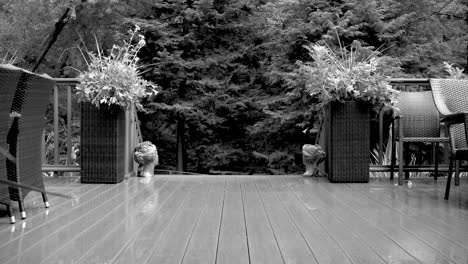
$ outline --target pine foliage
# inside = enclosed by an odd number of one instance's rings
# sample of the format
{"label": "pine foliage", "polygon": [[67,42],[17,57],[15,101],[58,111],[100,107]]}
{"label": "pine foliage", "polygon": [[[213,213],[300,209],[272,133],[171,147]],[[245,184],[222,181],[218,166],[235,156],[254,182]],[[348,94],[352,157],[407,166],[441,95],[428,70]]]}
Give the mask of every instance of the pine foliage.
{"label": "pine foliage", "polygon": [[52,1],[0,0],[0,58],[11,58],[14,53],[16,65],[23,66],[34,60],[35,52],[59,16],[73,4],[75,13],[49,53],[39,71],[46,72],[55,77],[74,77],[78,73],[70,67],[82,70],[86,66],[76,46],[83,42],[88,47],[94,46],[94,35],[105,52],[122,39],[129,28],[138,25],[144,33],[146,44],[138,53],[140,75],[159,85],[162,90],[154,99],[143,101],[143,105],[152,113],[140,115],[145,140],[151,140],[159,149],[161,168],[175,168],[176,154],[176,121],[183,118],[186,124],[185,137],[189,171],[206,173],[211,170],[252,171],[260,173],[293,172],[300,169],[300,151],[303,144],[314,142],[318,120],[318,101],[307,93],[303,80],[296,78],[301,64],[313,63],[305,47],[314,44],[326,45],[338,51],[338,39],[347,47],[356,42],[365,49],[378,50],[386,57],[381,63],[387,66],[382,74],[391,77],[445,77],[444,61],[467,71],[467,0],[461,0],[231,0],[152,0]]}

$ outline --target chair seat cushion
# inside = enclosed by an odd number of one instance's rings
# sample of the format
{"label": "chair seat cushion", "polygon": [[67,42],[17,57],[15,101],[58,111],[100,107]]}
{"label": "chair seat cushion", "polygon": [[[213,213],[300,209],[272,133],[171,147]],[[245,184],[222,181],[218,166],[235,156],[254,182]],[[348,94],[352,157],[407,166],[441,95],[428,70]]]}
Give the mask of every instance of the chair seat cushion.
{"label": "chair seat cushion", "polygon": [[405,137],[401,140],[404,142],[420,142],[439,143],[447,143],[449,142],[449,138],[443,137],[427,138],[429,137]]}

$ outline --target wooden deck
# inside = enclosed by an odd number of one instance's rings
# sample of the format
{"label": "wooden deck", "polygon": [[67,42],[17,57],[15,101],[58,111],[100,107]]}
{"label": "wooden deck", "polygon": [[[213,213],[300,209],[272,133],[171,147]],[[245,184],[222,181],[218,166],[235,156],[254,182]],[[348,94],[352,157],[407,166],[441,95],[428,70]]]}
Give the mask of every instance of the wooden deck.
{"label": "wooden deck", "polygon": [[167,175],[149,179],[131,178],[115,185],[81,184],[75,179],[47,179],[47,189],[70,194],[74,199],[50,197],[51,207],[47,210],[43,208],[40,196],[31,192],[27,200],[27,219],[10,226],[2,205],[0,213],[0,263],[170,263],[238,263],[304,263],[369,264],[386,263],[468,263],[468,182],[465,177],[457,188],[453,186],[450,201],[443,200],[445,180],[434,183],[431,179],[413,180],[411,186],[398,186],[386,179],[373,180],[367,184],[333,184],[322,178],[310,178],[299,176],[182,176]]}

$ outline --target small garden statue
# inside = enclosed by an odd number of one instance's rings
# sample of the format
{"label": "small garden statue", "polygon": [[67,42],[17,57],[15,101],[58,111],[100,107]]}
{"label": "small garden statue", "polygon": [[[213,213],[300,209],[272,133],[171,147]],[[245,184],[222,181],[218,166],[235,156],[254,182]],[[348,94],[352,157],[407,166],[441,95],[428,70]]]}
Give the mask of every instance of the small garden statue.
{"label": "small garden statue", "polygon": [[324,161],[326,155],[322,148],[318,145],[305,144],[302,149],[302,153],[303,163],[306,168],[306,172],[302,175],[311,176],[321,176],[318,166],[322,161]]}
{"label": "small garden statue", "polygon": [[159,160],[156,146],[149,141],[146,141],[139,144],[135,147],[134,154],[134,159],[139,165],[139,177],[150,177],[154,175],[154,167],[159,164]]}

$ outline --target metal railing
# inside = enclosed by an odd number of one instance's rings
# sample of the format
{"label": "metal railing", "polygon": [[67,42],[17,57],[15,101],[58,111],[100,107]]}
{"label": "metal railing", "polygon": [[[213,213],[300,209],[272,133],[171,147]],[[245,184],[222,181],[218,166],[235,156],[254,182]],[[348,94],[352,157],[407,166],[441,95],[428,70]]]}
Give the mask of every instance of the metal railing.
{"label": "metal railing", "polygon": [[[76,79],[72,78],[60,78],[56,79],[57,86],[54,88],[53,101],[53,130],[51,131],[53,136],[53,164],[47,164],[46,159],[46,149],[45,134],[43,138],[43,154],[42,158],[43,164],[42,170],[45,172],[79,172],[81,169],[80,165],[72,164],[72,139],[73,107],[74,103],[72,99],[72,89],[80,82]],[[399,90],[430,90],[430,83],[429,79],[417,78],[390,78],[390,84]],[[378,155],[378,164],[370,165],[370,170],[374,172],[390,172],[390,165],[383,164],[384,134],[384,111],[381,111],[379,115]],[[142,138],[138,119],[135,112],[133,112],[135,116],[129,117],[133,123],[135,130],[130,132],[130,141],[141,142]],[[59,98],[66,100],[66,119],[61,130],[60,119]],[[403,171],[428,171],[432,170],[432,166],[424,165],[405,165]],[[61,153],[60,136],[61,131],[66,131],[65,135],[66,153]],[[448,171],[448,166],[442,163],[439,167],[439,171]],[[61,164],[62,156],[65,156],[65,164]]]}
{"label": "metal railing", "polygon": [[[73,140],[72,136],[74,127],[73,126],[74,119],[80,118],[78,103],[72,97],[74,87],[80,83],[77,78],[57,78],[53,93],[52,108],[53,109],[52,120],[48,120],[48,129],[44,130],[42,141],[42,172],[81,172],[81,166],[75,162],[73,150]],[[142,141],[142,137],[140,129],[140,124],[137,116],[136,111],[128,111],[126,114],[127,123],[126,134],[126,144],[131,151],[126,151],[126,172],[135,171],[132,154],[133,148],[136,144]],[[48,149],[53,148],[53,157],[47,156]],[[65,117],[62,123],[60,121],[65,114]],[[52,139],[46,142],[46,137]],[[49,143],[53,140],[53,144]]]}
{"label": "metal railing", "polygon": [[[42,139],[43,152],[42,150],[42,168],[43,172],[77,172],[81,171],[81,167],[78,165],[71,164],[72,160],[72,139],[71,135],[73,118],[72,105],[73,105],[72,96],[72,89],[80,82],[74,78],[59,78],[54,80],[57,82],[53,92],[53,127],[52,131],[53,139],[53,164],[48,164],[46,155],[47,151],[46,146],[46,132],[45,130]],[[61,148],[60,143],[60,134],[61,132],[59,122],[60,119],[59,114],[59,98],[66,98],[66,120],[62,130],[66,136],[66,153],[65,164],[60,164],[60,157],[64,154],[60,153]]]}

